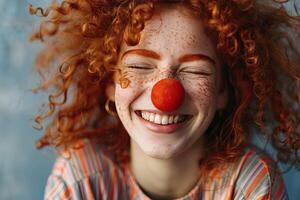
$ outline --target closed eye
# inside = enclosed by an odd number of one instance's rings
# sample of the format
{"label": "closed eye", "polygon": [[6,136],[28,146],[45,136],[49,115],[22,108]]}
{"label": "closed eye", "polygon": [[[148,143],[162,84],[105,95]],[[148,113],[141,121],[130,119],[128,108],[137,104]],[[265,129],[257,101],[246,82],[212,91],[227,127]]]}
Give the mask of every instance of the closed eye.
{"label": "closed eye", "polygon": [[129,65],[131,66],[127,66],[127,68],[133,69],[146,70],[150,70],[154,68],[145,66],[134,65]]}
{"label": "closed eye", "polygon": [[201,71],[194,71],[184,70],[180,72],[185,73],[187,73],[199,75],[203,75],[208,76],[212,74],[212,73]]}

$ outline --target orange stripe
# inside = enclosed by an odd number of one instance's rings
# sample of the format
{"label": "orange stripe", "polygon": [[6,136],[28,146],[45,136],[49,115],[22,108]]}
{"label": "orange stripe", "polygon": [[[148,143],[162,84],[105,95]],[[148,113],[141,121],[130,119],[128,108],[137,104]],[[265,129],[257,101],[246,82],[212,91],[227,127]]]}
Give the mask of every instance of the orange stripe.
{"label": "orange stripe", "polygon": [[245,164],[248,159],[249,161],[249,157],[253,155],[253,151],[251,150],[249,151],[243,156],[241,161],[240,162],[238,166],[235,170],[236,173],[234,179],[236,180],[238,175],[239,175],[240,172],[242,168]]}
{"label": "orange stripe", "polygon": [[210,200],[211,198],[211,191],[209,187],[205,186],[204,190],[205,188],[205,196],[206,198],[204,199]]}
{"label": "orange stripe", "polygon": [[245,189],[245,193],[246,197],[250,197],[249,196],[257,187],[260,182],[261,184],[262,179],[265,177],[268,172],[266,168],[263,168],[251,183],[250,182],[248,183],[249,187]]}
{"label": "orange stripe", "polygon": [[48,193],[49,194],[48,197],[51,197],[56,194],[57,190],[61,187],[58,187],[62,185],[62,183],[60,184],[55,184],[55,187],[52,189],[53,190]]}
{"label": "orange stripe", "polygon": [[79,150],[77,156],[81,167],[82,167],[84,175],[88,174],[89,172],[87,168],[86,163],[85,156],[86,156],[83,151],[84,150]]}
{"label": "orange stripe", "polygon": [[65,191],[63,193],[61,197],[63,199],[65,199],[70,197],[70,189],[71,191],[70,187],[67,187]]}
{"label": "orange stripe", "polygon": [[[88,175],[89,173],[86,163],[86,158],[85,160],[86,155],[84,153],[83,149],[81,149],[77,151],[77,157],[84,174],[84,176]],[[91,186],[89,181],[87,178],[84,182],[84,189],[86,193],[87,197],[87,199],[91,199],[92,200],[94,199],[92,189],[91,191]]]}
{"label": "orange stripe", "polygon": [[128,199],[133,200],[135,195],[135,194],[134,190],[131,190],[130,194],[130,198]]}
{"label": "orange stripe", "polygon": [[232,185],[228,186],[231,188],[229,189],[228,190],[225,196],[225,199],[230,199],[234,196],[233,195],[234,190]]}
{"label": "orange stripe", "polygon": [[94,200],[94,196],[92,191],[89,179],[85,179],[84,182],[85,190],[87,197],[87,199],[92,200]]}
{"label": "orange stripe", "polygon": [[[100,165],[100,161],[97,155],[98,155],[98,153],[95,148],[96,148],[93,143],[92,145],[91,143],[92,157],[93,155],[92,159],[94,159],[96,166],[96,170],[100,172],[100,174],[102,174],[102,171]],[[101,178],[99,182],[101,190],[98,191],[100,192],[99,196],[102,197],[102,194],[108,193],[107,192],[105,188],[105,185],[103,183],[103,178],[102,176],[99,178]]]}

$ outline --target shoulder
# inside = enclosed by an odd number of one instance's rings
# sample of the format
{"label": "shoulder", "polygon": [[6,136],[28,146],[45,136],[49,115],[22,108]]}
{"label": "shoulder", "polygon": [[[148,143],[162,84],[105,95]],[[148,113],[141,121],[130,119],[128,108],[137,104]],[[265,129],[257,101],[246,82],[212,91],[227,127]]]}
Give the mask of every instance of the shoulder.
{"label": "shoulder", "polygon": [[[45,199],[67,199],[67,197],[79,197],[91,199],[98,197],[100,198],[99,195],[107,193],[107,191],[116,191],[120,185],[116,184],[122,182],[118,179],[122,179],[122,171],[114,162],[112,157],[109,152],[97,145],[97,143],[84,141],[79,148],[70,150],[70,152],[61,155],[57,158],[52,171],[48,179],[45,192]],[[54,198],[56,196],[59,198]]]}
{"label": "shoulder", "polygon": [[66,182],[71,183],[79,181],[95,174],[104,174],[113,168],[116,168],[111,156],[106,150],[95,143],[87,141],[85,141],[80,144],[80,148],[72,149],[69,152],[63,153],[58,157],[55,163],[51,174],[63,178]]}
{"label": "shoulder", "polygon": [[248,148],[238,162],[235,164],[234,169],[233,182],[235,189],[234,196],[238,199],[244,199],[242,198],[251,199],[286,199],[285,187],[279,170],[276,163],[272,159],[271,157],[266,154],[262,151],[255,148]]}

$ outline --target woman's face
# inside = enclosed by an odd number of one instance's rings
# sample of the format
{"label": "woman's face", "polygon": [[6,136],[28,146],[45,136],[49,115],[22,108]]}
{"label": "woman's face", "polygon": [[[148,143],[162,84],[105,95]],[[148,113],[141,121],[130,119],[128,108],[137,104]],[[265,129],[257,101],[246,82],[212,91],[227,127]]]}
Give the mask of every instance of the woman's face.
{"label": "woman's face", "polygon": [[[198,141],[207,129],[211,122],[217,109],[223,108],[226,103],[226,95],[220,90],[221,80],[220,67],[213,44],[204,32],[203,27],[199,18],[186,13],[186,9],[175,9],[172,7],[159,6],[156,10],[151,20],[147,21],[145,28],[142,32],[139,44],[135,46],[128,46],[123,43],[118,63],[122,74],[131,82],[127,88],[122,88],[118,82],[115,86],[115,99],[117,111],[121,121],[128,132],[132,140],[141,148],[143,152],[149,156],[162,159],[170,158],[185,151]],[[166,78],[174,78],[180,81],[185,91],[184,101],[174,112],[165,112],[161,111],[155,107],[151,100],[151,92],[155,83]],[[179,117],[180,122],[182,115],[188,115],[187,119],[180,123],[175,123],[174,119]],[[171,124],[161,125],[163,118]],[[154,119],[154,123],[148,120]]]}

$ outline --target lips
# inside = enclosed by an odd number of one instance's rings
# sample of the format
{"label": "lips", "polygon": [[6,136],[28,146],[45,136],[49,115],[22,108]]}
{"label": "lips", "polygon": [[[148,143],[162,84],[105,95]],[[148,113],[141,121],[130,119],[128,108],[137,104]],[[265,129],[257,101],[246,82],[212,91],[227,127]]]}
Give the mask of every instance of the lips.
{"label": "lips", "polygon": [[138,117],[143,125],[147,128],[154,132],[158,133],[167,134],[173,133],[177,130],[183,127],[191,119],[192,115],[184,115],[176,114],[172,115],[157,113],[145,111],[137,110],[139,111],[135,111],[135,113]]}

